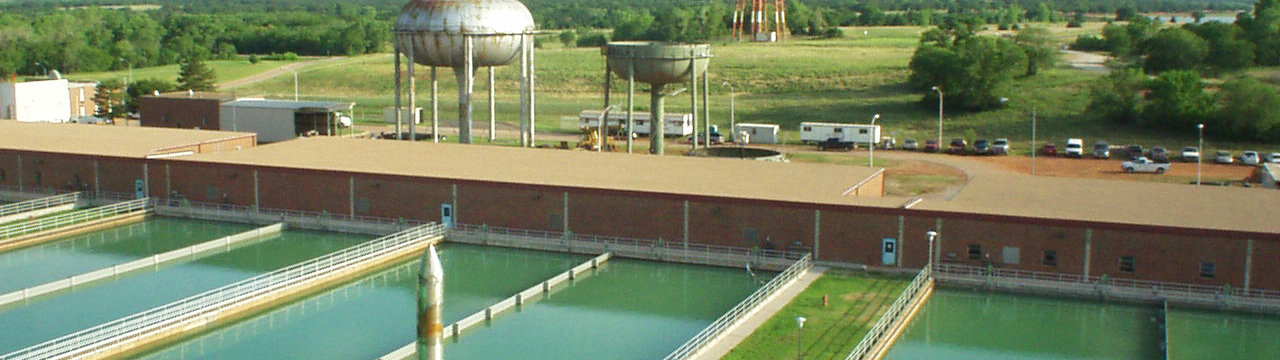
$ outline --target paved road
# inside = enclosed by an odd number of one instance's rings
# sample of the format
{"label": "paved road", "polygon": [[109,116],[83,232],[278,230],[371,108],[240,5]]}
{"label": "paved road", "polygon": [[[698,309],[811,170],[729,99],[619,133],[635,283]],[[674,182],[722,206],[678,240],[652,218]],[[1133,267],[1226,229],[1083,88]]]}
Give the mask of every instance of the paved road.
{"label": "paved road", "polygon": [[218,84],[220,90],[225,90],[250,85],[276,77],[294,72],[309,67],[321,64],[338,62],[350,59],[349,57],[329,57],[292,63],[278,67],[274,69],[246,77],[228,81]]}

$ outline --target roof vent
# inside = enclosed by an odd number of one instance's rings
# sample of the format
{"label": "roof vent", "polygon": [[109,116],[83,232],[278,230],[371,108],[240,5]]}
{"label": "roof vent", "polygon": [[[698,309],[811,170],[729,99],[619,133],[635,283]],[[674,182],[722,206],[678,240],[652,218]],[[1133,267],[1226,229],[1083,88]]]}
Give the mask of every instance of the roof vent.
{"label": "roof vent", "polygon": [[190,97],[194,97],[195,93],[194,90],[189,89],[188,92],[188,96]]}

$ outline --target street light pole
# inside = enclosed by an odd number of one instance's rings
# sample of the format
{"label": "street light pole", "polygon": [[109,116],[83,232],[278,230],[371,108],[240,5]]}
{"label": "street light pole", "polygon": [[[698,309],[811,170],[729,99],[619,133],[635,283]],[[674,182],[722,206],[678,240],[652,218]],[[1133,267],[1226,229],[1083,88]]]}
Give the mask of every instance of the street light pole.
{"label": "street light pole", "polygon": [[927,261],[926,268],[932,272],[934,264],[934,252],[935,254],[934,245],[935,238],[939,234],[935,231],[929,231],[925,233],[928,237],[929,245],[929,257]]}
{"label": "street light pole", "polygon": [[727,86],[730,90],[730,117],[731,125],[729,131],[729,141],[733,142],[737,140],[734,137],[736,130],[735,107],[735,88],[728,82],[726,81],[722,83],[723,86]]}
{"label": "street light pole", "polygon": [[1032,112],[1032,134],[1031,147],[1032,153],[1031,170],[1031,174],[1034,176],[1036,173],[1036,122],[1037,118],[1036,113],[1036,109],[1037,108],[1033,107]]}
{"label": "street light pole", "polygon": [[802,345],[803,335],[803,328],[806,318],[802,317],[798,317],[796,318],[798,325],[798,335],[797,348],[798,352],[797,355],[797,359],[803,359],[803,349]]}
{"label": "street light pole", "polygon": [[[879,140],[873,138],[869,145],[869,167],[874,167],[874,149],[876,144],[875,140]],[[871,121],[872,131],[872,135],[878,137],[878,131],[875,131],[875,122],[880,118],[880,114],[876,113],[873,117]]]}
{"label": "street light pole", "polygon": [[1199,144],[1197,150],[1199,154],[1197,157],[1197,181],[1196,183],[1199,187],[1202,183],[1202,159],[1206,152],[1203,148],[1203,134],[1204,124],[1202,123],[1197,125],[1199,138]]}
{"label": "street light pole", "polygon": [[48,76],[48,72],[47,67],[39,62],[35,62],[34,64],[42,68],[43,74],[46,78]]}
{"label": "street light pole", "polygon": [[944,96],[943,92],[940,87],[936,86],[932,86],[932,90],[938,93],[938,130],[937,147],[936,151],[940,153],[941,151],[943,135],[943,102]]}

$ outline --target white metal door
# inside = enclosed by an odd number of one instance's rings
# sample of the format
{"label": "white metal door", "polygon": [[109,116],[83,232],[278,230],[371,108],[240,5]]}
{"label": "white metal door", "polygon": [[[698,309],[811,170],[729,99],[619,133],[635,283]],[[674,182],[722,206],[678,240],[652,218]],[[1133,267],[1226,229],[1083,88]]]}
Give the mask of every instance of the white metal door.
{"label": "white metal door", "polygon": [[451,204],[441,204],[441,224],[447,228],[451,228],[454,224],[454,215],[453,208]]}
{"label": "white metal door", "polygon": [[884,238],[882,245],[882,265],[887,266],[891,266],[896,264],[897,256],[897,252],[896,239],[892,238]]}

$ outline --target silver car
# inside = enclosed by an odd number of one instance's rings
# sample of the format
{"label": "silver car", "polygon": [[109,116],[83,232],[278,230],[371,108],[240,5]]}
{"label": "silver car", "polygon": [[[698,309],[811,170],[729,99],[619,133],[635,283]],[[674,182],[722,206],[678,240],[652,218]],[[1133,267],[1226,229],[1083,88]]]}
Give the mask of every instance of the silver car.
{"label": "silver car", "polygon": [[1234,159],[1233,155],[1229,152],[1225,151],[1217,151],[1214,159],[1216,163],[1223,164],[1230,164],[1234,163]]}
{"label": "silver car", "polygon": [[1249,150],[1249,151],[1244,151],[1240,158],[1242,164],[1247,165],[1258,165],[1261,163],[1261,159],[1260,154],[1256,151]]}

